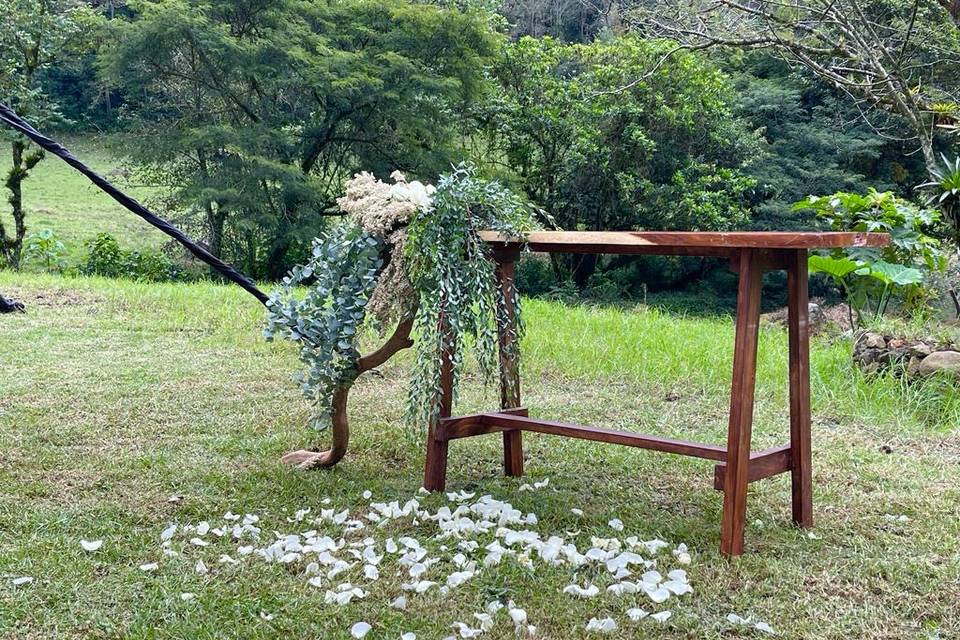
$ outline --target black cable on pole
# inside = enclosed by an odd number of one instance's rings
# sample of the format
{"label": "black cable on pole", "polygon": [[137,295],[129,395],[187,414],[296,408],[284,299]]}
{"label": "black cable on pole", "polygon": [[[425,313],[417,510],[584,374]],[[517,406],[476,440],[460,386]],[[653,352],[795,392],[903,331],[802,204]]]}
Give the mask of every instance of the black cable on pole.
{"label": "black cable on pole", "polygon": [[84,175],[120,204],[184,246],[199,259],[212,267],[226,278],[238,285],[266,305],[269,299],[251,280],[194,242],[178,228],[153,213],[135,199],[122,192],[108,181],[88,167],[62,145],[40,133],[5,104],[0,103],[0,121],[16,130],[45,150],[57,156]]}

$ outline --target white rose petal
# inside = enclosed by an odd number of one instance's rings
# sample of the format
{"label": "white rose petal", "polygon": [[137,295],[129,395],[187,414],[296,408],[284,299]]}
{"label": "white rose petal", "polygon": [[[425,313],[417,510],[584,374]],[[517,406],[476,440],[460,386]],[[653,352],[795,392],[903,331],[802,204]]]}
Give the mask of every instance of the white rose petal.
{"label": "white rose petal", "polygon": [[462,622],[455,622],[452,626],[457,629],[461,638],[468,639],[476,638],[483,633],[482,629],[476,628],[472,628],[464,623]]}
{"label": "white rose petal", "polygon": [[401,610],[405,610],[407,606],[407,600],[406,596],[401,595],[392,601],[389,606],[396,609]]}
{"label": "white rose petal", "polygon": [[564,588],[562,592],[582,598],[591,598],[595,596],[599,593],[599,588],[595,585],[590,585],[587,587],[581,587],[575,584],[571,584]]}
{"label": "white rose petal", "polygon": [[178,528],[176,524],[172,524],[161,533],[160,537],[161,541],[165,541],[169,540],[173,537],[176,532]]}
{"label": "white rose petal", "polygon": [[12,586],[17,587],[30,584],[34,581],[34,578],[29,576],[23,576],[12,579]]}
{"label": "white rose petal", "polygon": [[611,618],[607,617],[602,619],[595,618],[591,618],[587,624],[585,629],[589,632],[606,633],[613,633],[617,628],[617,623]]}
{"label": "white rose petal", "polygon": [[579,516],[583,516],[584,514],[583,510],[578,508],[571,508],[571,511],[574,515]]}
{"label": "white rose petal", "polygon": [[366,636],[368,632],[372,629],[371,625],[363,621],[354,624],[351,628],[350,632],[352,637],[358,640]]}
{"label": "white rose petal", "polygon": [[633,621],[638,621],[643,618],[649,615],[648,612],[640,608],[631,608],[626,611],[626,615]]}
{"label": "white rose petal", "polygon": [[180,594],[180,600],[183,601],[189,601],[194,599],[195,598],[195,594],[191,592],[184,592]]}
{"label": "white rose petal", "polygon": [[260,618],[266,621],[270,621],[274,619],[274,615],[264,611],[260,611]]}
{"label": "white rose petal", "polygon": [[518,608],[509,608],[509,614],[514,623],[518,627],[524,625],[527,621],[527,614],[525,610]]}
{"label": "white rose petal", "polygon": [[667,621],[671,616],[672,612],[668,610],[666,611],[660,612],[656,614],[651,615],[650,617],[655,620],[659,623],[663,623]]}
{"label": "white rose petal", "polygon": [[415,633],[411,632],[405,632],[407,633],[403,633],[400,637],[400,640],[416,640],[417,637]]}
{"label": "white rose petal", "polygon": [[151,572],[157,570],[159,565],[156,562],[143,564],[139,566],[139,570],[143,572]]}
{"label": "white rose petal", "polygon": [[83,549],[88,552],[94,552],[100,549],[103,544],[103,540],[99,540],[89,541],[84,539],[80,539],[80,544]]}
{"label": "white rose petal", "polygon": [[609,521],[608,524],[610,527],[617,531],[623,531],[624,526],[621,520],[615,518]]}

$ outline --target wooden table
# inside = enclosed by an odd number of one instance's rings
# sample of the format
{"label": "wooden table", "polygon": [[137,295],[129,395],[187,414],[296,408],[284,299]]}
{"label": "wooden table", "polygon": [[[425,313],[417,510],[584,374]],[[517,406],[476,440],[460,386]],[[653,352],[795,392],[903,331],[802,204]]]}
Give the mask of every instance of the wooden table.
{"label": "wooden table", "polygon": [[[812,527],[812,503],[808,311],[807,250],[859,246],[883,246],[889,243],[888,235],[872,233],[722,232],[538,232],[530,234],[526,245],[533,252],[562,253],[709,256],[727,258],[739,278],[727,447],[531,418],[520,403],[519,385],[501,386],[500,411],[451,418],[452,399],[449,357],[445,357],[441,386],[441,418],[428,434],[424,486],[429,490],[444,490],[449,441],[497,431],[503,434],[505,473],[510,476],[523,475],[522,431],[529,431],[624,445],[716,461],[713,486],[724,493],[720,541],[721,553],[732,556],[743,554],[748,483],[790,471],[792,483],[792,519],[800,527]],[[762,275],[766,270],[787,270],[788,290],[790,443],[753,453],[751,442]],[[480,234],[493,247],[499,283],[511,301],[515,270],[524,243],[507,239],[491,231]],[[500,368],[510,378],[518,380],[517,362],[507,354],[516,353],[508,331],[501,332]],[[508,307],[508,316],[513,322],[514,310]]]}

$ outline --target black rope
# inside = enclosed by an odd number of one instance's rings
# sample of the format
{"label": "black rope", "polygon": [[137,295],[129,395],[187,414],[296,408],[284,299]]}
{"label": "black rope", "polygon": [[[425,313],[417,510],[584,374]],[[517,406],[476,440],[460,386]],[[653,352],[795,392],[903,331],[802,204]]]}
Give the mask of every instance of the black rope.
{"label": "black rope", "polygon": [[178,228],[153,213],[135,199],[122,192],[79,160],[61,144],[43,135],[20,117],[7,105],[0,103],[0,121],[8,125],[28,138],[45,150],[59,157],[88,178],[96,185],[120,204],[184,246],[199,259],[212,267],[226,278],[238,285],[266,305],[269,298],[248,278],[194,242]]}

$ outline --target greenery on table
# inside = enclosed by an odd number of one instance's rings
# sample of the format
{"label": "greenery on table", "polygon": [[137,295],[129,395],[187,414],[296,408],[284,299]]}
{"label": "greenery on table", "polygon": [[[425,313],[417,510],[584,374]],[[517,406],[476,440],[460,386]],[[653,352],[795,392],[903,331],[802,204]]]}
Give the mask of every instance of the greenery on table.
{"label": "greenery on table", "polygon": [[[478,230],[490,229],[521,240],[535,226],[534,210],[501,184],[480,179],[471,165],[460,165],[438,182],[431,207],[415,214],[408,231],[407,254],[410,278],[418,299],[416,319],[416,360],[410,384],[408,418],[412,425],[422,427],[433,423],[439,414],[438,393],[443,358],[449,358],[452,366],[452,388],[455,401],[464,365],[464,352],[471,342],[482,377],[489,382],[496,370],[499,332],[510,337],[504,342],[514,346],[510,357],[520,358],[515,346],[519,343],[523,325],[516,287],[512,288],[510,301],[497,281],[490,246],[479,238]],[[512,319],[506,313],[507,303],[517,311]],[[508,379],[500,381],[509,386],[517,381]]]}
{"label": "greenery on table", "polygon": [[[455,392],[468,346],[472,346],[482,374],[489,380],[496,369],[499,331],[508,333],[515,345],[520,336],[519,300],[514,289],[510,302],[518,309],[515,323],[506,315],[504,293],[497,283],[490,247],[478,237],[479,230],[492,229],[519,238],[534,227],[534,212],[525,202],[498,183],[480,179],[471,165],[460,165],[439,180],[435,190],[418,184],[415,206],[407,197],[378,199],[376,195],[405,193],[412,187],[401,180],[391,187],[362,173],[353,180],[340,206],[351,210],[351,218],[314,242],[311,261],[293,268],[269,302],[266,338],[284,337],[300,343],[300,357],[305,367],[299,383],[313,405],[312,425],[320,429],[330,425],[334,390],[352,385],[358,374],[358,338],[377,287],[394,286],[393,296],[410,296],[399,316],[413,313],[417,352],[408,399],[410,425],[426,426],[438,417],[441,354],[450,354]],[[403,265],[411,288],[409,292],[385,275],[387,262]],[[405,227],[405,239],[399,243],[392,238]]]}

